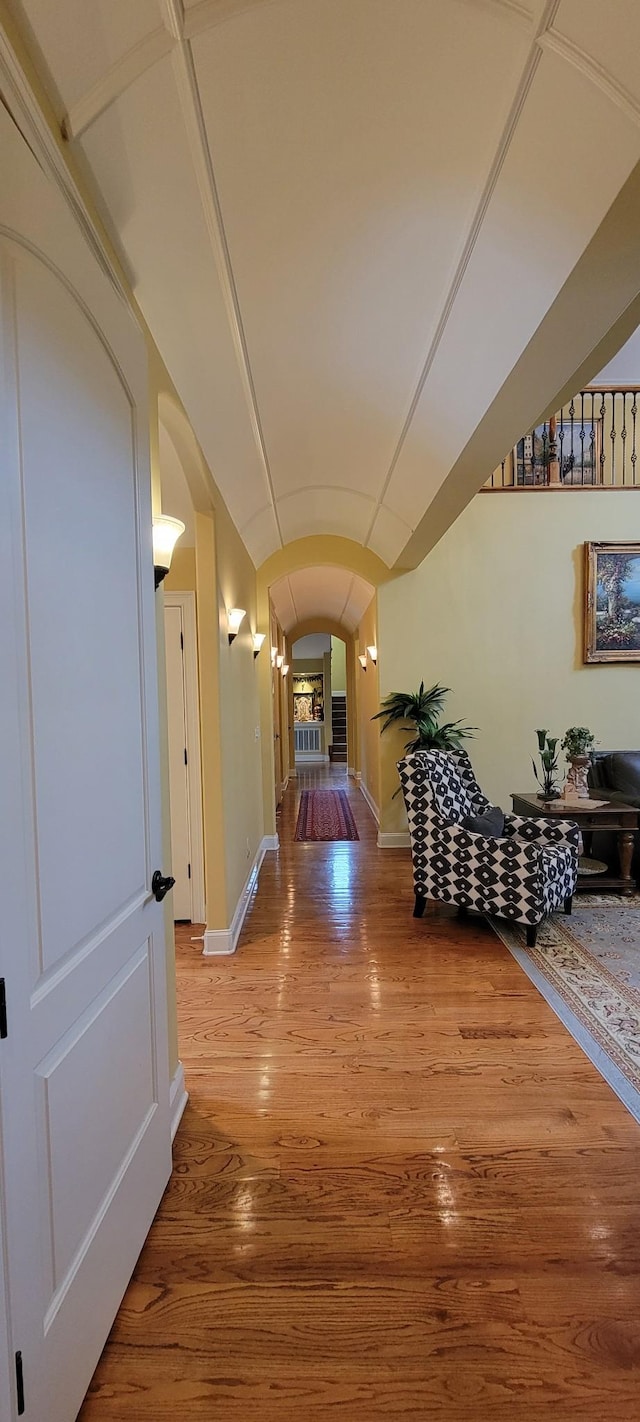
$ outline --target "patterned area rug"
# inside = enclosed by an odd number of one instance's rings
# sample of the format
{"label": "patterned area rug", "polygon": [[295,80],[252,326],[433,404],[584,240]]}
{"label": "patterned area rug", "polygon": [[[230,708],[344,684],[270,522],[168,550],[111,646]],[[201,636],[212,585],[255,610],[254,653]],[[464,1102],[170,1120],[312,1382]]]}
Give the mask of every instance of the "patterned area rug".
{"label": "patterned area rug", "polygon": [[612,895],[580,895],[574,899],[573,915],[553,914],[539,930],[536,949],[527,949],[524,930],[491,916],[490,924],[583,1050],[631,1113],[640,1122],[640,897],[626,899]]}
{"label": "patterned area rug", "polygon": [[325,841],[358,840],[359,836],[346,792],[341,790],[304,790],[301,795],[300,805],[296,829],[294,837],[296,841]]}

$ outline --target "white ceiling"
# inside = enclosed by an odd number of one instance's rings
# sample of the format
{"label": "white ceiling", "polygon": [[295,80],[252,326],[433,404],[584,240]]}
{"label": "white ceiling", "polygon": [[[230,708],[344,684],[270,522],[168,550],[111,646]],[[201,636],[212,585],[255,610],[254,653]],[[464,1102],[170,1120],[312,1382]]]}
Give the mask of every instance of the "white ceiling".
{"label": "white ceiling", "polygon": [[392,566],[555,298],[640,156],[640,5],[634,0],[193,0],[183,8],[179,0],[9,0],[20,21],[30,20],[61,120],[90,176],[141,305],[216,479],[256,564],[283,544],[311,533],[340,534],[365,544]]}
{"label": "white ceiling", "polygon": [[355,631],[374,594],[374,587],[360,576],[338,567],[310,567],[284,576],[271,585],[270,592],[276,616],[285,633],[310,620],[340,623],[349,632]]}

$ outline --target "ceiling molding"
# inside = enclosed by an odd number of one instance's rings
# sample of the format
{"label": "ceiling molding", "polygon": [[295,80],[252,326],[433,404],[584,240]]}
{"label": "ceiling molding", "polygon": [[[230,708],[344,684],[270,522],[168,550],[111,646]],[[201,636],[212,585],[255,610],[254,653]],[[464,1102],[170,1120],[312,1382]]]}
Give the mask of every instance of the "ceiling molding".
{"label": "ceiling molding", "polygon": [[626,89],[616,81],[610,73],[582,48],[556,30],[552,28],[538,38],[537,43],[542,50],[555,54],[578,71],[601,92],[636,125],[640,125],[640,102]]}
{"label": "ceiling molding", "polygon": [[208,30],[240,16],[241,14],[273,4],[276,0],[200,0],[195,4],[190,6],[185,10],[184,21],[184,33],[186,38],[190,39]]}
{"label": "ceiling molding", "polygon": [[290,576],[287,576],[287,579],[286,579],[292,606],[294,611],[295,616],[298,621],[300,620],[296,602],[291,582]]}
{"label": "ceiling molding", "polygon": [[191,47],[183,32],[183,10],[181,0],[163,0],[168,26],[176,42],[172,54],[173,67],[190,151],[206,224],[220,283],[254,440],[263,472],[268,500],[273,513],[280,545],[284,545],[266,445],[263,432],[238,295],[220,203]]}
{"label": "ceiling molding", "polygon": [[30,86],[4,28],[0,25],[0,92],[12,117],[43,171],[61,193],[101,269],[122,301],[131,310],[130,294],[121,274],[127,271],[123,263],[121,271],[103,240],[85,203],[61,148]]}
{"label": "ceiling molding", "polygon": [[354,589],[355,577],[354,574],[351,578],[348,589],[339,619],[342,622],[345,617],[345,613],[350,601]]}
{"label": "ceiling molding", "polygon": [[313,492],[325,492],[345,494],[361,499],[370,504],[377,503],[375,496],[345,485],[305,484],[276,496],[277,503],[281,505],[290,499],[299,497],[301,493],[307,494]]}
{"label": "ceiling molding", "polygon": [[79,138],[95,120],[148,70],[170,53],[175,44],[175,39],[164,25],[144,37],[107,70],[103,76],[67,111],[62,122],[63,136],[69,140]]}
{"label": "ceiling molding", "polygon": [[[175,31],[168,26],[162,25],[141,39],[107,70],[104,74],[64,115],[61,126],[64,137],[70,141],[78,138],[141,77],[158,62],[169,55],[176,42]],[[201,0],[184,11],[181,28],[184,39],[188,41],[245,13],[274,4],[276,0]],[[517,0],[459,0],[466,6],[500,13],[528,26],[532,25],[532,16],[529,10]]]}
{"label": "ceiling molding", "polygon": [[511,107],[481,195],[473,217],[428,350],[388,471],[376,502],[376,508],[364,541],[367,547],[372,536],[379,507],[381,507],[410,430],[422,393],[435,359],[457,297],[472,256],[489,206],[542,56],[539,39],[552,24],[561,0],[546,0],[542,14],[533,36]]}

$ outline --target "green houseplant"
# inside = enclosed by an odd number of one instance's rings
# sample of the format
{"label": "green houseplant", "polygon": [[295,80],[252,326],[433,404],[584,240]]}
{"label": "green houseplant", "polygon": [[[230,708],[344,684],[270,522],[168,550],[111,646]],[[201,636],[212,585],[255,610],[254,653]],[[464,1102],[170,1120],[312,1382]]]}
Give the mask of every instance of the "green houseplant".
{"label": "green houseplant", "polygon": [[541,792],[538,796],[539,799],[552,800],[560,797],[560,791],[556,778],[558,763],[558,738],[550,737],[546,729],[536,730],[541,768],[541,776],[538,772],[535,761],[532,756],[532,764],[536,780],[541,787]]}
{"label": "green houseplant", "polygon": [[417,693],[393,692],[383,699],[380,711],[373,716],[372,720],[385,718],[381,730],[385,731],[390,726],[404,724],[404,729],[412,731],[412,736],[404,746],[407,753],[420,749],[435,749],[447,751],[459,749],[464,739],[472,736],[475,728],[464,727],[460,721],[440,724],[445,699],[450,689],[437,684],[426,690],[422,680]]}
{"label": "green houseplant", "polygon": [[590,762],[589,751],[595,743],[595,738],[593,734],[588,728],[581,726],[575,726],[567,729],[560,745],[566,754],[569,765],[565,789],[565,793],[568,797],[589,798],[588,773]]}

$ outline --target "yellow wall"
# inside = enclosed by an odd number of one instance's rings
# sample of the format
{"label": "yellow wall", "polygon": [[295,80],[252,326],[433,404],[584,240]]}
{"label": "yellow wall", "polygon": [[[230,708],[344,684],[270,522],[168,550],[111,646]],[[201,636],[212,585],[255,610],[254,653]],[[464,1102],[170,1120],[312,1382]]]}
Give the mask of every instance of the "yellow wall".
{"label": "yellow wall", "polygon": [[347,688],[346,677],[346,647],[345,642],[338,638],[332,636],[331,641],[332,675],[332,684],[333,692],[346,692]]}
{"label": "yellow wall", "polygon": [[[631,665],[583,665],[583,542],[590,540],[619,540],[640,535],[640,495],[636,491],[552,493],[530,491],[504,495],[478,494],[417,570],[378,590],[381,695],[439,681],[453,690],[446,704],[447,719],[461,719],[479,729],[468,749],[481,786],[492,800],[510,809],[510,792],[534,787],[530,756],[536,752],[535,728],[544,727],[559,737],[571,724],[589,725],[603,748],[639,745],[640,667]],[[392,832],[405,824],[401,796],[391,803],[404,736],[387,731],[382,738],[382,829]]]}
{"label": "yellow wall", "polygon": [[170,571],[165,578],[163,586],[165,590],[179,592],[196,590],[196,554],[194,546],[182,548],[178,544],[174,550]]}
{"label": "yellow wall", "polygon": [[[381,650],[377,665],[368,657],[366,672],[361,669],[359,661],[355,660],[355,679],[357,688],[359,732],[358,739],[361,779],[379,813],[381,802],[380,757],[381,756],[379,723],[372,723],[371,719],[379,709],[379,671]],[[377,617],[377,598],[374,597],[361,622],[358,631],[358,654],[366,652],[367,645],[380,645]],[[407,580],[403,578],[399,581],[403,583]]]}
{"label": "yellow wall", "polygon": [[[260,728],[260,715],[257,659],[253,655],[252,633],[257,629],[257,596],[255,567],[221,499],[216,505],[215,516],[218,606],[219,682],[223,821],[227,906],[232,917],[263,837],[263,820],[260,737],[255,734]],[[228,645],[227,609],[232,606],[245,608],[247,615],[234,642]]]}

